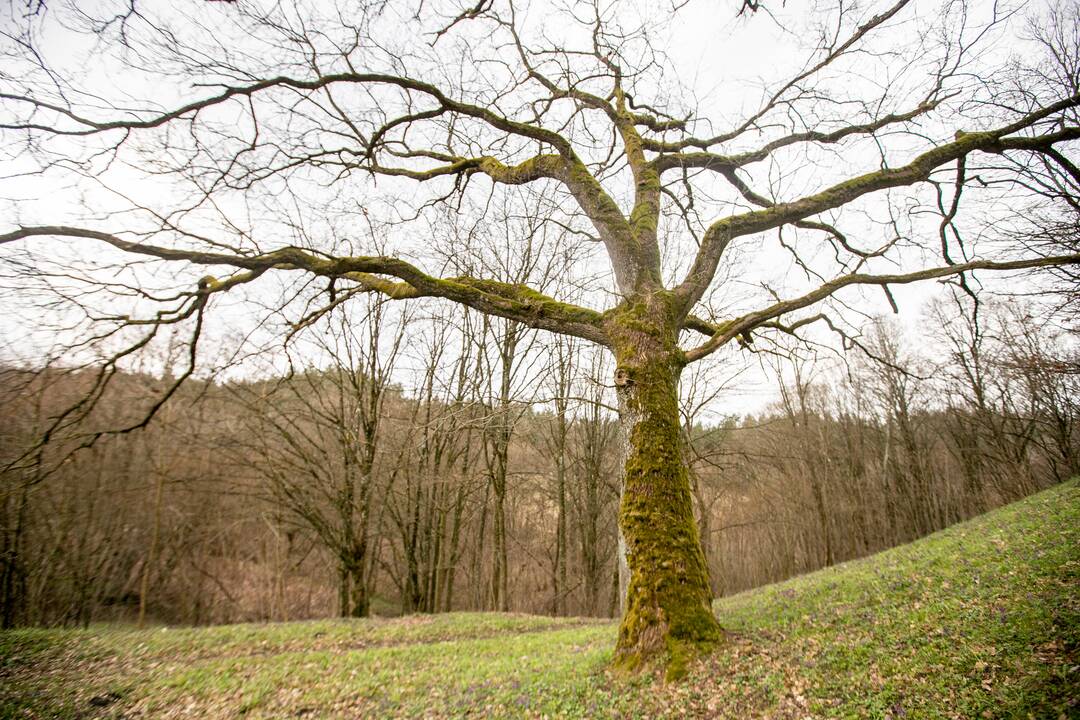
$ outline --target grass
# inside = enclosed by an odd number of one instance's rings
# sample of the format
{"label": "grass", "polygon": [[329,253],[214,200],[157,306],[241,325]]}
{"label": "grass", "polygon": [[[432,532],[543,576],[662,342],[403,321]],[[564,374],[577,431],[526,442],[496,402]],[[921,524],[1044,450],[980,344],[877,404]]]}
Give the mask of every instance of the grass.
{"label": "grass", "polygon": [[909,718],[1066,718],[1080,716],[1080,485],[1075,480],[977,519],[891,551],[718,601],[715,610],[731,637],[716,654],[698,663],[684,682],[666,687],[650,677],[618,678],[606,672],[617,628],[606,621],[471,612],[384,620],[342,620],[188,629],[97,626],[86,629],[24,629],[0,633],[0,718],[552,717]]}

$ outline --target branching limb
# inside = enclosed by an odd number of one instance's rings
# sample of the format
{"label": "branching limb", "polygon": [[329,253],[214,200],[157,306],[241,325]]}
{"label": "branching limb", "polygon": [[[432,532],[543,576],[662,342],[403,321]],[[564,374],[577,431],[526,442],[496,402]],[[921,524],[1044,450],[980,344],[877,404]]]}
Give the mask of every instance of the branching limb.
{"label": "branching limb", "polygon": [[87,136],[117,130],[136,130],[160,127],[180,118],[193,117],[202,111],[225,103],[230,100],[250,98],[274,89],[282,89],[312,92],[325,90],[335,85],[386,85],[427,96],[447,111],[473,118],[509,134],[546,143],[563,153],[571,152],[569,142],[558,133],[536,125],[512,120],[488,108],[453,99],[433,84],[407,77],[380,73],[360,73],[350,72],[323,75],[311,80],[279,76],[244,85],[227,87],[219,94],[191,102],[173,110],[154,114],[140,120],[97,121],[62,106],[33,97],[0,92],[0,99],[31,105],[33,109],[54,113],[70,122],[70,128],[30,121],[0,124],[0,129],[35,130],[54,135]]}
{"label": "branching limb", "polygon": [[811,131],[795,133],[773,140],[755,150],[729,155],[706,151],[690,152],[679,151],[681,143],[666,143],[650,139],[643,140],[646,149],[662,154],[652,162],[659,171],[664,172],[678,167],[717,170],[725,168],[739,167],[766,159],[776,150],[799,143],[834,144],[854,135],[870,135],[891,125],[906,123],[935,109],[947,96],[926,100],[913,109],[902,113],[891,113],[866,123],[845,126],[829,132]]}
{"label": "branching limb", "polygon": [[[201,288],[185,310],[168,319],[152,323],[149,331],[125,348],[115,353],[96,369],[90,389],[76,401],[52,417],[37,441],[0,469],[3,473],[15,470],[33,470],[33,483],[38,483],[46,479],[65,462],[80,451],[91,447],[104,437],[130,434],[149,425],[158,412],[195,372],[198,344],[202,333],[205,309],[211,292]],[[47,448],[66,431],[77,427],[90,416],[114,379],[121,372],[120,363],[149,345],[163,327],[175,324],[194,317],[194,327],[187,341],[186,367],[156,399],[137,421],[118,428],[76,433],[73,437],[74,445],[67,448],[55,462],[45,465],[44,454]]]}
{"label": "branching limb", "polygon": [[675,291],[686,312],[700,299],[715,273],[722,252],[731,239],[776,228],[843,205],[866,194],[890,188],[907,186],[926,180],[936,168],[976,152],[1000,153],[1010,150],[1044,151],[1055,144],[1080,138],[1080,127],[1067,127],[1056,132],[1034,137],[1005,137],[1031,126],[1050,116],[1080,104],[1080,95],[1074,95],[1028,115],[1015,122],[996,130],[974,133],[957,133],[957,138],[923,153],[906,165],[894,168],[885,168],[861,175],[795,201],[777,203],[767,208],[722,219],[712,224],[703,236],[701,247],[687,276]]}
{"label": "branching limb", "polygon": [[[599,312],[556,300],[525,286],[467,277],[435,278],[399,258],[378,256],[323,257],[296,247],[285,247],[270,252],[247,256],[177,249],[126,240],[115,235],[89,229],[60,226],[22,227],[0,236],[0,245],[28,238],[47,236],[94,239],[133,254],[205,266],[231,266],[259,274],[272,270],[300,270],[324,277],[351,280],[368,289],[394,299],[422,297],[439,297],[451,300],[485,313],[519,321],[531,327],[573,335],[601,343],[605,340]],[[254,277],[247,275],[239,275],[222,282],[207,276],[203,281],[205,291],[217,292]],[[391,276],[400,282],[389,280],[381,276]]]}
{"label": "branching limb", "polygon": [[[852,246],[845,235],[834,226],[830,224],[818,221],[801,220],[791,223],[794,227],[824,232],[829,235],[835,240],[848,252],[864,260],[884,254],[890,247],[887,243],[884,247],[871,251],[865,251]],[[752,203],[760,207],[769,208],[775,206],[774,202],[752,190],[738,175],[734,168],[729,168],[721,171],[722,175],[739,191],[742,196]]]}
{"label": "branching limb", "polygon": [[710,147],[733,139],[758,125],[761,120],[781,102],[786,94],[846,54],[856,46],[869,34],[896,15],[899,11],[909,4],[912,0],[900,0],[896,4],[861,25],[843,42],[829,50],[822,59],[794,77],[769,96],[762,106],[737,127],[730,131],[707,138],[686,138],[676,143],[664,144],[651,148],[658,151],[677,152],[684,149],[695,147],[706,150]]}
{"label": "branching limb", "polygon": [[710,325],[715,331],[707,342],[685,353],[686,362],[693,362],[710,354],[740,335],[789,313],[818,303],[845,287],[856,285],[875,285],[884,286],[909,283],[952,276],[975,270],[1006,271],[1065,265],[1080,264],[1080,253],[1009,261],[978,260],[902,274],[885,274],[879,275],[855,273],[839,277],[802,296],[778,302],[766,308],[720,324],[712,325],[698,319],[692,321],[688,319],[683,326],[704,333]]}

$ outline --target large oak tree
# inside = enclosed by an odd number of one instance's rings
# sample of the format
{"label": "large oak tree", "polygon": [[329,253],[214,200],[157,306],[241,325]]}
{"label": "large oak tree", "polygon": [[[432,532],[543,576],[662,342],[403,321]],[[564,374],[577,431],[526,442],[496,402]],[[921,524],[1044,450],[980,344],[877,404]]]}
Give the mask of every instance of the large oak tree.
{"label": "large oak tree", "polygon": [[[967,287],[976,271],[1063,268],[1079,262],[1074,233],[1080,172],[1068,157],[1079,137],[1080,63],[1075,10],[1048,12],[1025,30],[1018,15],[990,5],[900,0],[872,9],[846,3],[815,5],[801,21],[794,9],[747,3],[742,9],[710,3],[573,2],[555,7],[498,0],[436,3],[200,3],[188,0],[166,10],[139,2],[10,5],[4,41],[0,126],[9,158],[5,194],[16,203],[0,234],[10,275],[86,310],[79,344],[116,342],[88,399],[54,420],[54,433],[73,423],[106,387],[118,364],[171,325],[189,331],[191,374],[208,309],[225,294],[285,275],[320,280],[327,292],[283,295],[275,307],[300,328],[365,292],[396,299],[440,298],[535,328],[596,342],[613,353],[625,452],[620,528],[628,572],[615,663],[630,669],[659,659],[677,676],[690,656],[720,641],[682,450],[677,386],[682,368],[759,332],[800,333],[816,322],[844,332],[832,311],[862,300],[858,287],[873,287],[895,306],[893,286],[948,277]],[[445,273],[427,248],[441,222],[477,228],[493,193],[537,204],[567,242],[602,248],[603,267],[579,259],[564,270],[579,285],[579,304],[489,276]],[[1023,29],[1025,62],[1011,57],[1008,42]],[[19,193],[57,187],[50,205]],[[100,291],[124,300],[96,313]],[[778,265],[790,268],[785,284],[773,282]],[[740,32],[752,34],[759,46],[737,45]],[[362,255],[360,247],[401,248]]]}

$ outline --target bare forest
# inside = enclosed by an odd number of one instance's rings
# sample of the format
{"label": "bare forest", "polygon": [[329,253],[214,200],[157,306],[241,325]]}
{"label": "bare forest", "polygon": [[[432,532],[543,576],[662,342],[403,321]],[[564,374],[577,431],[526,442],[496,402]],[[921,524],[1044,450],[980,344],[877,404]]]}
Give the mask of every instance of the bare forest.
{"label": "bare forest", "polygon": [[[320,336],[335,363],[258,381],[193,381],[139,433],[103,439],[42,480],[6,473],[2,503],[0,586],[3,624],[77,625],[101,621],[196,624],[495,609],[539,614],[617,616],[618,429],[603,359],[573,342],[538,348],[533,334],[460,311],[424,321],[423,340],[413,332],[419,320],[392,312],[386,301],[372,301],[363,318],[331,317]],[[715,386],[691,375],[680,405],[696,515],[716,596],[722,596],[902,544],[1060,481],[1080,472],[1080,358],[1070,336],[1000,303],[973,304],[960,292],[927,305],[923,326],[933,337],[913,338],[883,317],[868,325],[864,348],[838,355],[777,346],[745,354],[767,368],[776,400],[760,415],[701,420]],[[3,450],[7,462],[38,435],[58,408],[85,394],[95,371],[3,369]],[[171,379],[128,371],[117,379],[118,389],[85,420],[84,433],[131,421],[143,402]],[[527,363],[527,393],[501,372]],[[414,385],[394,380],[396,364],[416,368]]]}

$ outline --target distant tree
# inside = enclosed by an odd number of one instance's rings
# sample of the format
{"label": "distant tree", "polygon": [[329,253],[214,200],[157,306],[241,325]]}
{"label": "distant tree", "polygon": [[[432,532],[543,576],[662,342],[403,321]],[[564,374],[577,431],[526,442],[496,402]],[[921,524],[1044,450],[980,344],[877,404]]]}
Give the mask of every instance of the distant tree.
{"label": "distant tree", "polygon": [[263,459],[254,469],[265,479],[272,501],[289,516],[289,524],[314,535],[336,560],[340,615],[360,617],[369,615],[375,549],[378,545],[375,518],[379,513],[379,499],[386,491],[379,488],[377,461],[382,436],[383,406],[391,392],[392,377],[408,324],[408,317],[392,317],[384,299],[376,297],[347,310],[339,308],[328,314],[327,322],[317,327],[317,344],[333,361],[326,370],[304,368],[279,381],[236,386],[235,395],[248,411],[250,426],[246,451]]}
{"label": "distant tree", "polygon": [[[398,557],[390,572],[401,593],[403,610],[429,612],[453,609],[456,572],[469,544],[468,520],[481,486],[488,488],[489,482],[471,477],[470,467],[478,463],[474,446],[478,427],[486,415],[475,399],[477,385],[484,380],[475,340],[479,318],[461,308],[451,307],[431,318],[421,339],[418,334],[411,343],[420,376],[415,388],[416,397],[407,416],[394,423],[398,457],[392,463],[386,505],[387,516],[399,539],[390,549]],[[482,526],[473,546],[475,551],[474,582],[478,584],[480,555],[484,547]],[[486,497],[481,512],[486,519]],[[474,607],[483,607],[478,599]]]}

